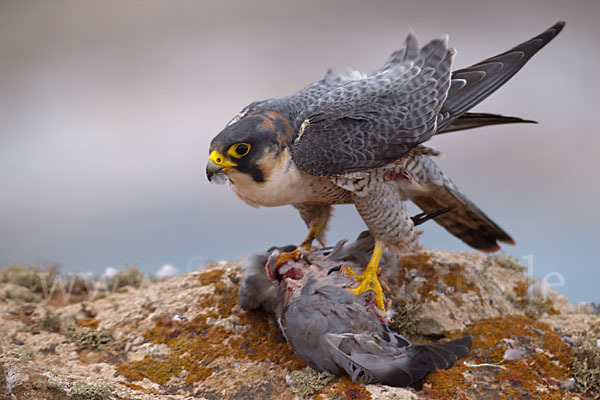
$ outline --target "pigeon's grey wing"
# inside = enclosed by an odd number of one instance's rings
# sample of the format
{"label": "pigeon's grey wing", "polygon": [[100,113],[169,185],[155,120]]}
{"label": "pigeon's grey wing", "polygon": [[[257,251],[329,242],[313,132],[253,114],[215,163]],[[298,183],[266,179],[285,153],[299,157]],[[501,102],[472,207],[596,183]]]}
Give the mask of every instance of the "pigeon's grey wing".
{"label": "pigeon's grey wing", "polygon": [[536,124],[536,121],[524,119],[518,117],[506,116],[496,114],[482,113],[465,113],[435,134],[439,134],[482,127],[487,126],[504,124],[523,123],[531,123]]}
{"label": "pigeon's grey wing", "polygon": [[349,323],[350,319],[345,313],[343,307],[323,296],[315,296],[308,293],[304,293],[295,298],[284,308],[279,320],[282,331],[298,356],[312,368],[318,371],[327,371],[335,375],[342,375],[345,371],[340,366],[332,353],[333,349],[324,339],[326,334],[334,330],[336,326],[342,326],[345,321]]}
{"label": "pigeon's grey wing", "polygon": [[523,67],[531,57],[552,40],[564,27],[565,22],[558,22],[547,30],[531,39],[507,51],[466,68],[453,72],[449,92],[440,112],[443,117],[437,129],[441,132],[445,127],[490,95],[505,83]]}
{"label": "pigeon's grey wing", "polygon": [[292,148],[292,158],[297,167],[306,173],[317,176],[331,176],[380,166],[401,157],[420,143],[430,138],[436,130],[438,113],[448,90],[451,64],[454,51],[448,48],[444,39],[431,42],[422,48],[409,60],[399,66],[365,78],[347,81],[322,96],[298,116],[296,125],[301,124]]}
{"label": "pigeon's grey wing", "polygon": [[345,240],[338,242],[333,250],[326,258],[326,259],[334,261],[347,261],[345,262],[354,261],[363,264],[367,263],[371,257],[374,247],[374,239],[368,230],[360,233],[356,240],[348,245]]}
{"label": "pigeon's grey wing", "polygon": [[393,357],[394,353],[386,354],[382,348],[378,348],[372,336],[364,334],[355,334],[351,333],[337,334],[330,333],[326,335],[325,340],[330,347],[329,351],[333,360],[345,371],[352,380],[367,384],[372,383],[382,383],[393,376],[398,384],[395,386],[409,386],[413,380],[410,374],[404,370],[396,368],[393,362]]}
{"label": "pigeon's grey wing", "polygon": [[243,274],[240,287],[238,294],[238,298],[241,306],[244,310],[253,310],[261,308],[268,313],[274,313],[281,300],[279,293],[280,284],[276,281],[272,281],[268,279],[265,269],[265,265],[269,257],[269,253],[260,253],[246,256],[241,263]]}

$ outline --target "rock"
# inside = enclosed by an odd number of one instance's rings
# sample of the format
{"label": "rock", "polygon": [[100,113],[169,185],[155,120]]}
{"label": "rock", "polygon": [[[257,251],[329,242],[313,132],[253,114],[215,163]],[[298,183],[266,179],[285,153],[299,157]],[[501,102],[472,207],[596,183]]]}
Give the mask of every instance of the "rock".
{"label": "rock", "polygon": [[503,356],[503,360],[510,361],[517,360],[515,359],[523,358],[525,355],[525,350],[523,349],[518,348],[516,349],[507,349],[504,354]]}
{"label": "rock", "polygon": [[172,265],[166,264],[168,265],[163,265],[157,269],[156,274],[156,278],[160,280],[167,279],[176,276],[179,272],[178,268]]}
{"label": "rock", "polygon": [[[263,313],[242,311],[237,298],[241,274],[239,262],[210,264],[204,269],[123,291],[108,292],[105,297],[83,302],[41,303],[23,303],[34,298],[28,290],[11,284],[0,284],[0,295],[11,291],[17,295],[0,299],[0,337],[7,339],[0,342],[0,393],[5,393],[6,377],[10,368],[19,379],[11,384],[15,398],[50,398],[61,390],[65,393],[78,385],[103,381],[115,397],[133,399],[237,399],[241,398],[292,399],[295,395],[285,378],[307,368],[284,340],[275,322]],[[408,335],[416,341],[445,336],[453,338],[469,332],[474,338],[472,349],[465,362],[458,362],[453,368],[428,375],[421,389],[401,389],[378,385],[360,386],[341,376],[323,383],[317,394],[322,399],[354,398],[359,399],[475,399],[528,398],[576,398],[567,392],[581,390],[579,383],[573,388],[574,369],[572,351],[577,347],[560,338],[567,337],[578,340],[580,332],[586,332],[594,348],[600,336],[600,318],[591,312],[577,311],[564,296],[550,290],[545,298],[535,297],[535,304],[528,297],[531,282],[517,263],[506,257],[488,257],[478,254],[426,250],[417,255],[405,257],[397,263],[396,269],[383,267],[382,272],[397,308],[410,303],[419,307],[401,309],[414,328]],[[111,334],[114,340],[98,349],[81,348],[65,339],[65,331],[83,318],[91,318],[100,322],[97,329]],[[62,317],[63,324],[60,332],[39,331],[34,337],[31,330],[47,309]],[[578,393],[579,398],[593,398],[597,393]],[[26,361],[26,352],[33,352],[33,359]],[[586,354],[595,354],[587,346]],[[525,316],[526,311],[536,318]]]}

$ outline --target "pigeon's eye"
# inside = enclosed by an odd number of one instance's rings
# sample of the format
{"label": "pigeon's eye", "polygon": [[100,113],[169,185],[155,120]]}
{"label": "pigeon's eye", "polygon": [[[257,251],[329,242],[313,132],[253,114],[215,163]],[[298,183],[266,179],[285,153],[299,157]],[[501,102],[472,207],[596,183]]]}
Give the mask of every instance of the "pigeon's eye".
{"label": "pigeon's eye", "polygon": [[242,157],[248,154],[251,148],[250,144],[246,143],[237,143],[230,148],[228,152],[231,156],[238,158]]}

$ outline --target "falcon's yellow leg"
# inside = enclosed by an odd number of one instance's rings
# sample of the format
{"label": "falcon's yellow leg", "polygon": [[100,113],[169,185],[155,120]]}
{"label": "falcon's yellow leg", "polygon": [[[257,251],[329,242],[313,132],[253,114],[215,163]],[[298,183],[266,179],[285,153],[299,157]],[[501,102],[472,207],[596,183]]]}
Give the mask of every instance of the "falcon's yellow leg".
{"label": "falcon's yellow leg", "polygon": [[378,280],[377,274],[378,276],[379,265],[385,246],[377,242],[376,244],[371,258],[363,273],[355,278],[359,282],[359,286],[351,290],[357,295],[361,294],[369,290],[373,290],[375,294],[377,307],[384,312],[385,310],[383,299],[383,291],[381,285]]}
{"label": "falcon's yellow leg", "polygon": [[300,260],[302,255],[301,251],[299,248],[291,252],[282,252],[278,257],[275,263],[275,268],[279,268],[282,264],[291,259],[295,260],[296,261]]}
{"label": "falcon's yellow leg", "polygon": [[306,250],[310,250],[312,246],[312,243],[314,240],[325,227],[325,224],[320,224],[322,225],[318,225],[310,227],[309,232],[304,241],[303,241],[299,247],[300,247]]}

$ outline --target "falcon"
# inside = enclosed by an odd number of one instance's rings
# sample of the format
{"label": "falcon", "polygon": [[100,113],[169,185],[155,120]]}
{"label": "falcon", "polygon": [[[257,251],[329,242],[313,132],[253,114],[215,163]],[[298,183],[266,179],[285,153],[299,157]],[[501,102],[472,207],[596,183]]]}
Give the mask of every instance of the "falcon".
{"label": "falcon", "polygon": [[[354,290],[357,295],[373,289],[379,309],[384,309],[382,289],[377,277],[381,257],[386,247],[400,255],[417,250],[419,245],[413,222],[408,216],[404,200],[411,200],[426,213],[450,207],[450,211],[433,219],[455,236],[476,249],[488,252],[500,249],[498,242],[514,244],[513,239],[467,198],[436,165],[432,158],[438,153],[421,145],[436,134],[494,124],[529,122],[518,118],[468,112],[516,74],[533,55],[553,39],[563,28],[565,22],[558,22],[544,32],[509,50],[463,69],[451,71],[455,50],[447,46],[447,38],[433,40],[420,48],[414,35],[408,35],[403,48],[393,53],[382,68],[369,75],[354,71],[337,76],[330,71],[320,79],[294,94],[252,103],[246,107],[211,141],[206,172],[209,181],[221,182],[228,181],[234,192],[244,201],[253,206],[273,206],[292,205],[298,210],[309,231],[300,248],[310,249],[315,238],[322,244],[333,204],[354,204],[375,240],[375,248],[363,274],[356,277],[359,284]],[[289,253],[286,257],[296,256],[299,250]]]}

